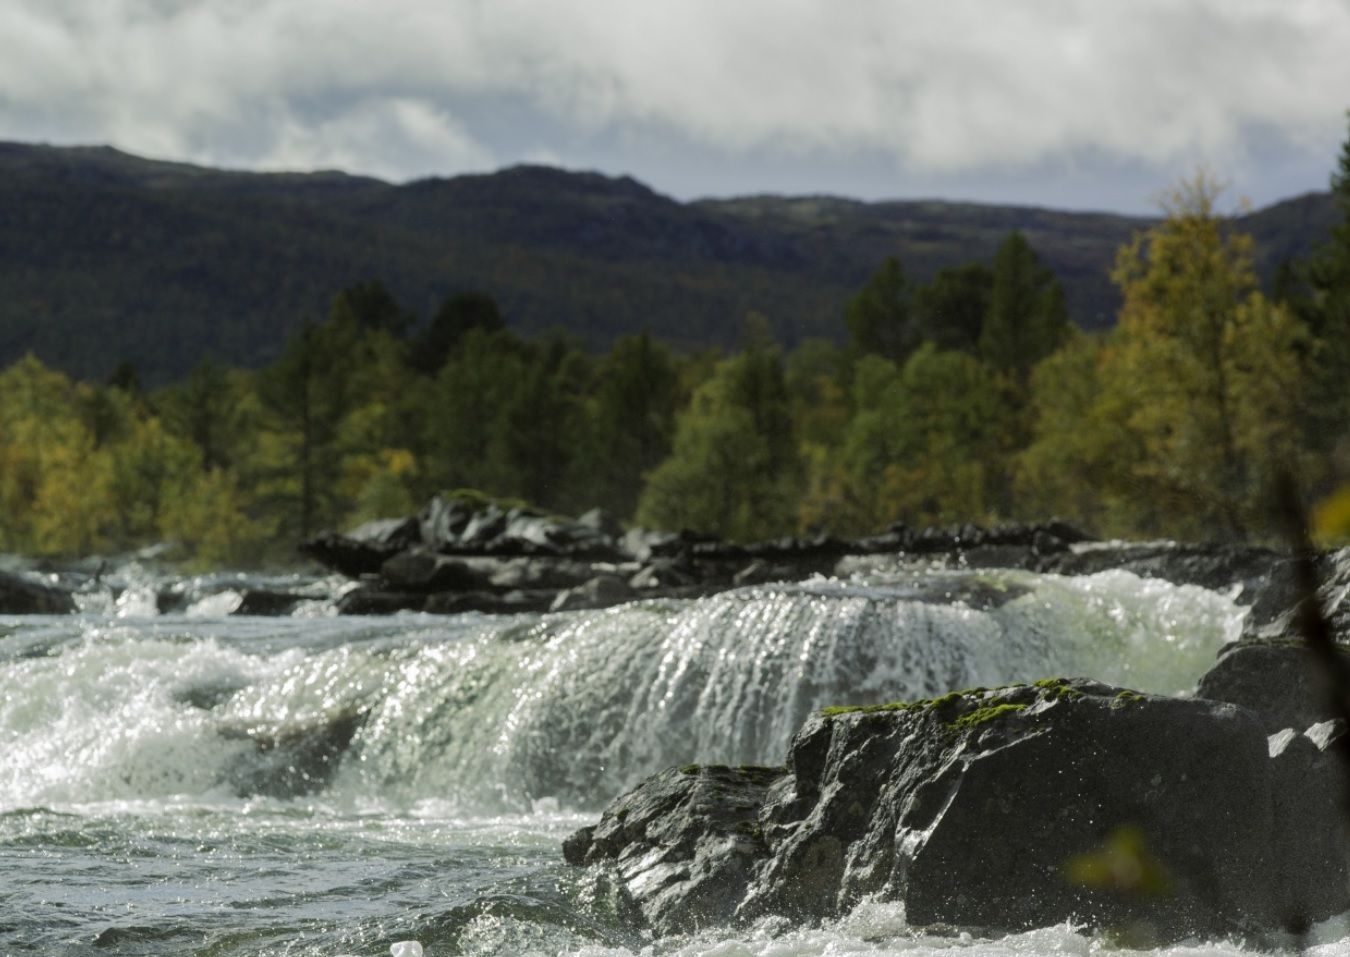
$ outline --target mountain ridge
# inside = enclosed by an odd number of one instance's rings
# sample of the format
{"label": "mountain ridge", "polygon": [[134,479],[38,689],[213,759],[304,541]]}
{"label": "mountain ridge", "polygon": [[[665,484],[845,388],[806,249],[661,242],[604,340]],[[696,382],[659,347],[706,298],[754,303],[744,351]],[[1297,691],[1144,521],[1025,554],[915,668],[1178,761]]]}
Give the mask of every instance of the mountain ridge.
{"label": "mountain ridge", "polygon": [[[1155,219],[1121,214],[935,200],[862,201],[844,197],[763,195],[678,201],[633,178],[523,164],[492,172],[395,184],[339,171],[277,172],[236,171],[140,158],[111,147],[63,147],[0,142],[0,364],[29,352],[76,375],[104,377],[121,358],[134,360],[148,383],[176,379],[206,354],[235,365],[258,366],[277,356],[286,334],[306,317],[320,317],[339,288],[379,278],[408,309],[425,318],[449,294],[474,290],[495,296],[512,326],[529,335],[560,327],[591,348],[605,348],[618,336],[646,330],[680,348],[735,345],[746,312],[762,312],[785,343],[813,336],[842,337],[844,303],[887,255],[897,255],[911,279],[924,280],[940,268],[989,258],[1007,231],[1018,228],[1062,279],[1073,320],[1089,329],[1111,324],[1117,300],[1107,274],[1117,248]],[[1328,193],[1310,193],[1234,218],[1258,243],[1258,269],[1268,278],[1282,259],[1303,255],[1323,241],[1339,216]]]}

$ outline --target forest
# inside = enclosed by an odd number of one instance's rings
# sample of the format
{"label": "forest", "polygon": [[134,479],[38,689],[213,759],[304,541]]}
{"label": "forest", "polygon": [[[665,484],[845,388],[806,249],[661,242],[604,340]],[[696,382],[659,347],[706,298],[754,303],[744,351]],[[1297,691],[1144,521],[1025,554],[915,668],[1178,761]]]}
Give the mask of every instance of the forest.
{"label": "forest", "polygon": [[1350,536],[1350,146],[1347,141],[1332,182],[1342,219],[1325,248],[1284,268],[1266,292],[1256,280],[1253,242],[1217,210],[1221,189],[1202,173],[1174,188],[1163,201],[1164,218],[1119,250],[1111,277],[1123,301],[1113,329],[1089,335],[1070,324],[1061,284],[1021,233],[1008,233],[991,263],[973,262],[913,283],[898,258],[884,260],[840,315],[841,340],[811,339],[785,351],[764,315],[745,316],[739,350],[678,352],[647,334],[628,336],[600,355],[559,333],[530,339],[514,334],[491,297],[453,294],[425,321],[402,307],[380,281],[363,281],[337,293],[326,318],[301,324],[271,366],[249,371],[203,359],[183,381],[147,391],[126,362],[104,383],[73,380],[29,355],[0,372],[0,550],[35,555],[86,555],[171,541],[177,557],[196,566],[277,564],[295,560],[295,543],[321,530],[412,512],[434,492],[459,488],[571,515],[599,504],[627,523],[749,540],[791,535],[872,533],[890,526],[1065,518],[1098,535],[1269,542],[1271,483],[1291,473],[1314,506],[1315,531],[1327,543]]}

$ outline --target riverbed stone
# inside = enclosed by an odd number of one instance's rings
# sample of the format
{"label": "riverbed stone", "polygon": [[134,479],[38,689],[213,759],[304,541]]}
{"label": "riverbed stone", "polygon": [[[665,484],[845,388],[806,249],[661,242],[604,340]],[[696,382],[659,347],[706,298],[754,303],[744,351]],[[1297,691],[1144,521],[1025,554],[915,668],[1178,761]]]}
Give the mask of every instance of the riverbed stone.
{"label": "riverbed stone", "polygon": [[1277,894],[1276,917],[1281,926],[1298,932],[1317,922],[1350,910],[1350,873],[1347,869],[1347,837],[1347,769],[1337,749],[1344,745],[1345,726],[1340,721],[1325,721],[1300,732],[1290,728],[1270,736],[1268,741],[1273,781],[1273,876]]}
{"label": "riverbed stone", "polygon": [[1079,678],[953,693],[931,701],[829,709],[811,716],[794,739],[785,769],[755,779],[763,803],[755,810],[753,792],[721,787],[715,775],[684,780],[675,769],[648,780],[609,808],[592,834],[575,838],[568,858],[588,864],[615,861],[637,907],[659,934],[715,918],[750,922],[773,914],[803,924],[839,916],[866,897],[903,902],[911,924],[954,926],[1001,933],[1066,922],[1127,932],[1134,939],[1163,940],[1253,932],[1273,926],[1279,897],[1272,885],[1273,808],[1268,740],[1256,717],[1236,705],[1206,700],[1153,697]]}
{"label": "riverbed stone", "polygon": [[786,769],[690,765],[660,772],[613,801],[594,828],[584,828],[568,839],[563,849],[569,863],[601,866],[611,871],[620,890],[631,900],[647,927],[661,934],[688,932],[731,921],[757,866],[767,852],[757,817],[769,788],[786,774]]}
{"label": "riverbed stone", "polygon": [[[779,913],[803,919],[836,915],[869,894],[904,902],[909,921],[1016,931],[1070,920],[1098,926],[1146,927],[1160,938],[1238,931],[1267,925],[1271,906],[1265,883],[1271,840],[1270,776],[1264,730],[1245,710],[1218,702],[1152,697],[1082,679],[952,695],[919,705],[821,713],[806,722],[788,757],[795,789],[765,811],[772,857],[744,906],[744,914]],[[1111,855],[1125,856],[1136,881],[1117,880]]]}
{"label": "riverbed stone", "polygon": [[1269,735],[1289,727],[1300,732],[1315,724],[1336,717],[1324,673],[1303,642],[1296,639],[1244,640],[1225,646],[1213,667],[1201,677],[1196,690],[1197,697],[1237,704],[1255,713]]}
{"label": "riverbed stone", "polygon": [[0,571],[0,614],[24,615],[31,614],[67,614],[77,611],[74,599],[67,590],[45,584],[27,577],[5,571]]}

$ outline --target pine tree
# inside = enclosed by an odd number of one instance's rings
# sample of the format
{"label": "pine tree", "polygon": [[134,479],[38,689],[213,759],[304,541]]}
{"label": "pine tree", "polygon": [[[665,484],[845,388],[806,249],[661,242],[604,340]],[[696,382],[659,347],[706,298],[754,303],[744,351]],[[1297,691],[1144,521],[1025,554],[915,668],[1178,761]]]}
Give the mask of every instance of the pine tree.
{"label": "pine tree", "polygon": [[1062,290],[1052,271],[1044,266],[1021,233],[1014,231],[1001,244],[995,257],[988,309],[980,332],[979,349],[981,356],[995,368],[1013,373],[1023,381],[1034,364],[1052,352],[1062,343],[1068,327],[1068,317]]}

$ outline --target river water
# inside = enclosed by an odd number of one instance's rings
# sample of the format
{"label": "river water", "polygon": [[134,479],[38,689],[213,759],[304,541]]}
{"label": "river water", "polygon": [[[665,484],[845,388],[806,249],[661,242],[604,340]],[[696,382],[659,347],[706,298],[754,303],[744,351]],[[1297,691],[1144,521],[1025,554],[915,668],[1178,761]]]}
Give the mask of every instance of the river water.
{"label": "river water", "polygon": [[[270,581],[315,595],[288,619],[231,616],[247,580],[218,576],[179,584],[186,610],[158,616],[153,576],[133,574],[119,595],[93,590],[76,616],[0,619],[0,954],[145,955],[385,955],[399,941],[418,941],[426,954],[761,957],[856,954],[1083,955],[1109,950],[1109,943],[1064,926],[989,941],[910,930],[898,906],[872,901],[827,927],[794,930],[771,923],[655,942],[624,931],[593,898],[584,875],[561,861],[560,840],[596,818],[605,802],[655,769],[692,762],[781,763],[791,734],[809,712],[824,705],[909,699],[963,687],[1078,673],[1155,693],[1185,692],[1241,628],[1243,610],[1228,596],[1112,572],[1074,579],[1024,573],[872,570],[855,578],[740,590],[701,600],[641,602],[602,611],[492,618],[481,616],[335,617],[332,582]],[[1333,920],[1304,943],[1319,957],[1350,954],[1350,928]],[[1250,953],[1231,943],[1168,948],[1168,957]]]}

